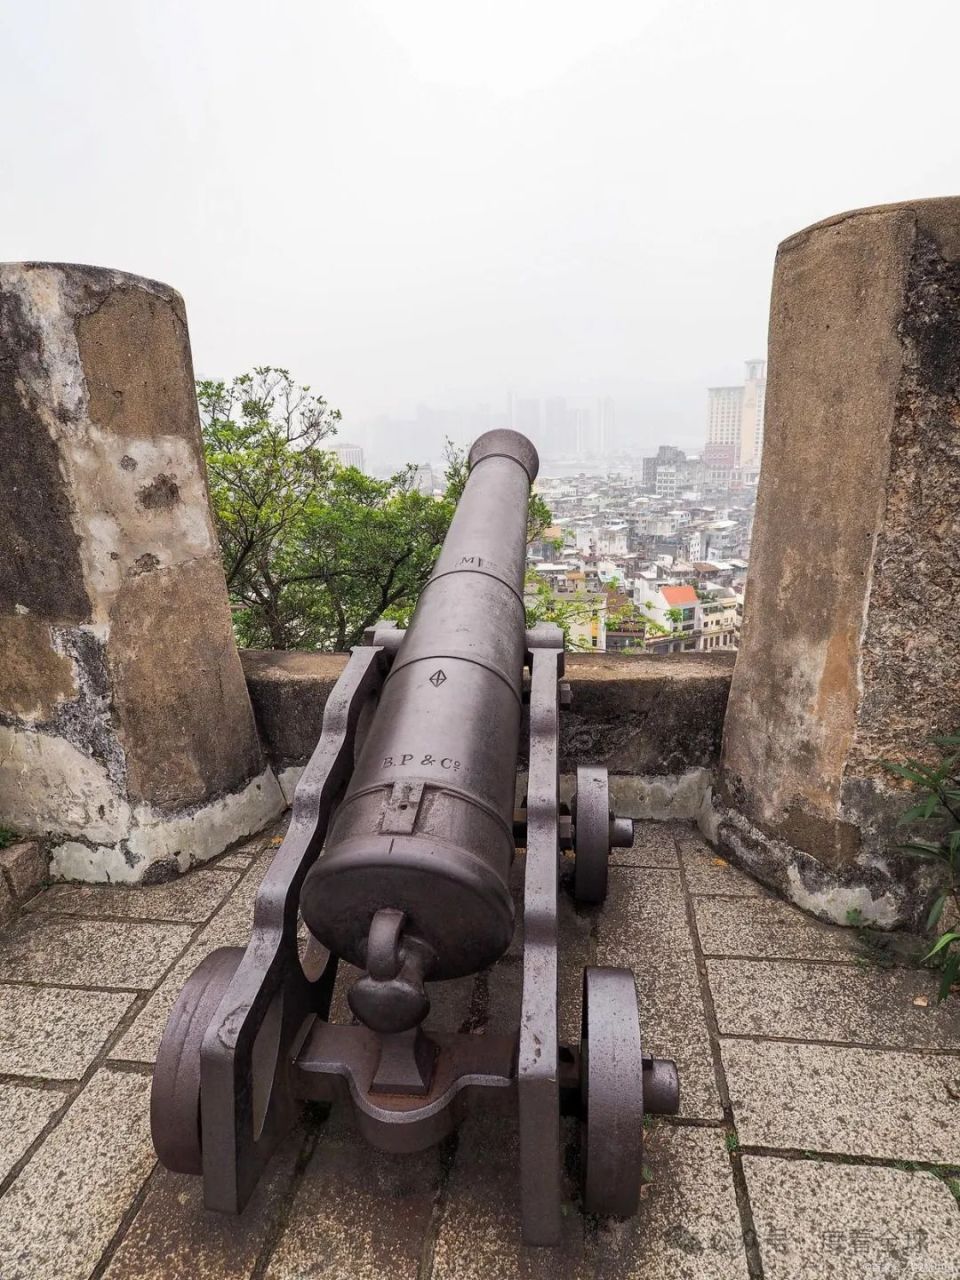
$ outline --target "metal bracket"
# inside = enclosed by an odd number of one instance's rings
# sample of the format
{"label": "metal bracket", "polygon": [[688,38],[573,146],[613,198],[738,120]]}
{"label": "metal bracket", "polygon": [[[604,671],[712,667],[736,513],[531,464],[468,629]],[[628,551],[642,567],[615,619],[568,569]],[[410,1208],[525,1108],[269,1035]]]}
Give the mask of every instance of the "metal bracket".
{"label": "metal bracket", "polygon": [[297,787],[289,829],[257,892],[251,940],[203,1038],[200,1054],[201,1117],[204,1200],[208,1208],[237,1213],[243,1208],[268,1160],[300,1112],[287,1066],[315,1018],[327,1018],[337,970],[337,959],[331,956],[314,982],[305,974],[298,950],[299,896],[304,878],[321,851],[334,807],[351,774],[358,721],[365,706],[378,694],[390,664],[381,646],[355,647],[346,667],[331,693],[324,711],[321,737]]}
{"label": "metal bracket", "polygon": [[517,1072],[520,1142],[522,1233],[525,1244],[545,1246],[559,1243],[561,1230],[561,1200],[560,1087],[558,1029],[558,901],[559,879],[559,680],[563,670],[563,636],[560,628],[546,624],[527,634],[531,672],[529,771],[526,824],[527,846],[524,897],[523,989]]}
{"label": "metal bracket", "polygon": [[396,655],[406,634],[405,629],[398,627],[395,621],[384,619],[380,619],[377,623],[365,630],[363,634],[363,646],[375,646],[383,649],[391,659]]}

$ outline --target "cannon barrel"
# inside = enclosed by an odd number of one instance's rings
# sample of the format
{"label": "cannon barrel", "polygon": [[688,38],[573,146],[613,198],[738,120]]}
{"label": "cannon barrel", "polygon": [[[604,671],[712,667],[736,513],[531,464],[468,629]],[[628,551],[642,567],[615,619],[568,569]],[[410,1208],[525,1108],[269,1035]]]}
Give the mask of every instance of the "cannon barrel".
{"label": "cannon barrel", "polygon": [[[525,1244],[552,1245],[564,1238],[562,1113],[580,1116],[582,1201],[588,1213],[625,1217],[637,1211],[642,1180],[644,1112],[676,1112],[680,1099],[675,1065],[643,1054],[634,975],[629,969],[591,966],[584,970],[579,1045],[558,1043],[559,850],[574,851],[573,893],[577,901],[597,905],[605,899],[611,845],[630,843],[633,824],[612,814],[606,770],[580,765],[570,813],[562,814],[558,772],[564,633],[550,623],[527,633],[522,595],[529,493],[539,463],[531,442],[511,430],[481,436],[469,453],[470,472],[443,548],[406,634],[376,628],[370,645],[355,648],[326,705],[322,735],[298,789],[292,822],[257,893],[252,939],[246,949],[220,948],[204,958],[174,1004],[158,1053],[150,1105],[153,1138],[162,1163],[178,1172],[203,1173],[205,1205],[237,1213],[306,1100],[348,1103],[361,1133],[376,1147],[394,1153],[419,1151],[444,1139],[475,1095],[512,1093],[518,1112],[520,1196]],[[512,941],[514,910],[508,875],[520,831],[526,847],[521,1008],[514,1028],[480,1035],[444,1027],[441,1015],[426,1029],[429,981],[467,976],[495,963]],[[524,815],[513,825],[525,668],[529,668],[529,793]],[[331,1016],[340,957],[364,970],[347,994],[359,1026]],[[294,900],[313,941],[302,937]]]}
{"label": "cannon barrel", "polygon": [[[507,877],[516,846],[512,829],[521,710],[526,628],[523,589],[529,491],[538,469],[537,451],[523,435],[500,429],[479,437],[470,452],[468,478],[436,565],[398,651],[323,851],[305,879],[300,908],[309,931],[333,952],[369,972],[350,1000],[361,1019],[384,1031],[415,1024],[425,1011],[421,978],[444,979],[471,974],[493,963],[509,946],[515,915]],[[402,964],[414,965],[413,983],[398,996],[395,979]],[[363,986],[383,988],[390,1016],[380,1017],[377,995],[366,1001]],[[412,1002],[409,1016],[397,1013],[397,1002]]]}

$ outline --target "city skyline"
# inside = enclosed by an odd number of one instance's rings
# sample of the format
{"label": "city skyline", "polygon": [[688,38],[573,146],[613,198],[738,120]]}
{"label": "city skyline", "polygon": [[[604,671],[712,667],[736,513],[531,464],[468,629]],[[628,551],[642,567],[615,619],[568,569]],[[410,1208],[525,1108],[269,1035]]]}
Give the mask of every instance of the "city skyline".
{"label": "city skyline", "polygon": [[[569,393],[547,390],[504,391],[501,396],[485,402],[437,403],[423,399],[403,410],[366,420],[341,421],[336,441],[360,445],[370,464],[383,470],[391,464],[442,456],[446,438],[462,448],[488,429],[510,426],[529,435],[545,458],[578,457],[597,460],[617,455],[652,456],[663,443],[675,444],[690,453],[702,453],[708,436],[708,394],[711,388],[705,383],[698,391],[696,410],[679,415],[676,404],[654,414],[637,402],[607,394]],[[729,370],[728,379],[744,381],[742,371],[746,363],[765,365],[765,360],[735,360],[718,367]]]}

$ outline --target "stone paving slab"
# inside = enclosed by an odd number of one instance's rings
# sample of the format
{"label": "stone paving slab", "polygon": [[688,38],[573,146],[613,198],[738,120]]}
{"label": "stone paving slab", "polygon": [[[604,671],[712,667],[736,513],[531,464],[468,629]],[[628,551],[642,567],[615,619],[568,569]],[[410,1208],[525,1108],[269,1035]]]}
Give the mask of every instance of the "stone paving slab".
{"label": "stone paving slab", "polygon": [[642,1194],[641,1209],[637,1218],[625,1223],[607,1222],[592,1238],[588,1233],[588,1258],[592,1264],[591,1277],[615,1277],[619,1280],[748,1280],[748,1269],[730,1162],[721,1130],[681,1127],[661,1120],[646,1134],[645,1153],[652,1181]]}
{"label": "stone paving slab", "polygon": [[[575,1179],[566,1176],[562,1244],[559,1250],[529,1248],[522,1245],[518,1182],[518,1142],[510,1116],[487,1113],[473,1116],[462,1129],[450,1180],[443,1197],[433,1254],[432,1280],[551,1280],[561,1274],[565,1280],[591,1280],[599,1276],[622,1280],[747,1280],[747,1269],[729,1162],[720,1131],[661,1125],[647,1134],[646,1157],[652,1182],[644,1189],[639,1216],[625,1223],[589,1221],[580,1212]],[[566,1121],[562,1130],[569,1152],[575,1150],[577,1125]]]}
{"label": "stone paving slab", "polygon": [[176,1280],[183,1276],[195,1280],[247,1280],[262,1255],[268,1252],[292,1189],[297,1159],[305,1140],[303,1132],[298,1129],[278,1151],[241,1215],[219,1214],[204,1208],[201,1182],[198,1178],[173,1174],[158,1165],[143,1202],[105,1272],[105,1280]]}
{"label": "stone paving slab", "polygon": [[7,929],[0,938],[0,980],[26,981],[53,985],[131,989],[151,989],[191,939],[192,928],[184,925],[131,922],[105,922],[31,915]]}
{"label": "stone paving slab", "polygon": [[254,855],[250,853],[234,853],[220,858],[215,864],[217,870],[233,869],[240,870],[244,870],[250,865],[253,860]]}
{"label": "stone paving slab", "polygon": [[239,875],[235,872],[217,870],[197,869],[181,880],[143,887],[62,884],[53,886],[35,900],[34,912],[43,915],[55,914],[88,917],[111,917],[145,921],[204,922],[219,907],[236,883]]}
{"label": "stone paving slab", "polygon": [[79,1079],[89,1067],[135,998],[127,993],[91,991],[75,988],[37,987],[0,984],[0,1074],[66,1080]]}
{"label": "stone paving slab", "polygon": [[722,1115],[700,984],[679,873],[668,870],[615,870],[611,871],[608,898],[597,918],[596,964],[633,968],[636,978],[644,1053],[675,1058],[683,1064],[680,1115],[690,1118],[719,1119]]}
{"label": "stone paving slab", "polygon": [[855,962],[859,952],[856,936],[852,930],[819,922],[783,902],[768,898],[749,898],[697,897],[694,904],[697,928],[703,952],[707,956],[741,956],[755,958],[830,960]]}
{"label": "stone paving slab", "polygon": [[150,1063],[154,1061],[170,1011],[189,976],[209,952],[221,946],[246,946],[251,932],[255,897],[261,880],[273,856],[273,849],[261,856],[242,879],[225,904],[207,924],[190,947],[180,958],[150,997],[126,1033],[114,1048],[111,1056],[118,1060]]}
{"label": "stone paving slab", "polygon": [[424,1241],[442,1176],[442,1153],[436,1148],[414,1155],[392,1156],[377,1152],[347,1133],[328,1139],[322,1129],[315,1151],[303,1173],[283,1233],[265,1271],[266,1280],[379,1280],[417,1280]]}
{"label": "stone paving slab", "polygon": [[[524,1247],[521,1238],[519,1146],[515,1109],[508,1100],[491,1099],[481,1108],[475,1109],[458,1133],[452,1169],[442,1198],[432,1250],[431,1280],[540,1280],[556,1276],[560,1258],[565,1280],[578,1280],[588,1274],[584,1258],[584,1220],[577,1207],[575,1183],[567,1166],[563,1180],[562,1244],[559,1250]],[[576,1125],[569,1120],[562,1125],[561,1138],[567,1148],[576,1136]]]}
{"label": "stone paving slab", "polygon": [[722,1057],[740,1144],[960,1166],[960,1056],[932,1055],[843,1047],[734,1040],[722,1040]]}
{"label": "stone paving slab", "polygon": [[807,1160],[747,1156],[743,1163],[766,1280],[928,1280],[955,1280],[960,1272],[960,1210],[946,1185],[929,1174],[878,1167],[860,1167]]}
{"label": "stone paving slab", "polygon": [[[937,1006],[935,979],[930,973],[916,970],[885,971],[841,964],[713,959],[706,961],[720,1034],[837,1042],[887,1047],[955,1051],[960,1043],[960,1001],[952,1000]],[[929,1002],[923,1007],[913,1003],[918,999]]]}
{"label": "stone paving slab", "polygon": [[754,879],[718,855],[694,827],[689,826],[679,832],[677,838],[688,891],[693,894],[717,894],[744,897],[767,897],[767,891]]}
{"label": "stone paving slab", "polygon": [[633,843],[630,849],[615,848],[611,854],[611,865],[671,868],[679,868],[678,834],[685,824],[674,822],[636,822]]}
{"label": "stone paving slab", "polygon": [[26,1152],[56,1111],[65,1104],[66,1095],[50,1089],[43,1089],[26,1085],[0,1083],[0,1181],[2,1181]]}
{"label": "stone paving slab", "polygon": [[3,1280],[86,1280],[115,1232],[132,1199],[148,1175],[155,1161],[149,1130],[148,1113],[149,1078],[137,1074],[101,1071],[91,1080],[0,1200],[0,1236]]}
{"label": "stone paving slab", "polygon": [[[136,997],[131,992],[9,982],[0,984],[0,1070],[66,1081],[90,1072],[91,1079],[60,1118],[37,1094],[63,1107],[67,1092],[0,1078],[0,1161],[22,1159],[46,1123],[50,1128],[0,1200],[0,1280],[10,1240],[30,1251],[10,1280],[197,1276],[199,1280],[335,1278],[561,1277],[565,1280],[748,1280],[736,1180],[749,1215],[738,1157],[727,1154],[713,1053],[721,1047],[745,1163],[759,1167],[756,1212],[773,1194],[762,1180],[764,1167],[811,1163],[787,1158],[822,1141],[827,1150],[888,1160],[956,1159],[954,1105],[937,1092],[960,1053],[960,1003],[937,1010],[932,975],[905,969],[890,971],[837,962],[832,930],[744,885],[741,872],[718,865],[690,823],[640,824],[629,864],[612,868],[610,897],[604,909],[580,909],[565,895],[559,907],[561,1037],[577,1040],[582,967],[592,962],[636,968],[646,1051],[676,1055],[681,1078],[682,1118],[658,1121],[645,1134],[651,1175],[638,1220],[619,1224],[584,1219],[577,1200],[578,1124],[563,1120],[566,1210],[561,1250],[524,1250],[520,1241],[516,1125],[512,1098],[479,1105],[456,1136],[421,1157],[383,1157],[361,1142],[343,1105],[321,1123],[317,1109],[296,1129],[241,1219],[204,1211],[200,1183],[154,1168],[147,1128],[149,1077],[140,1070],[96,1069],[98,1056]],[[84,912],[97,895],[61,885],[51,897],[81,905],[75,916],[39,900],[36,911],[0,933],[0,967],[16,955],[48,985],[56,981],[29,953],[38,948],[51,962],[106,987],[133,970],[149,996],[110,1057],[134,1063],[152,1062],[170,1007],[193,968],[213,946],[246,944],[256,891],[276,848],[263,836],[226,855],[249,864],[223,870],[224,859],[152,891],[177,923],[148,923],[133,916],[101,925]],[[431,986],[431,1024],[483,1035],[516,1027],[522,983],[520,930],[506,960],[474,978]],[[767,1270],[766,1280],[818,1280],[855,1273],[862,1280],[893,1271],[849,1272],[842,1248],[837,1272],[818,1242],[849,1189],[833,1180],[840,1164],[822,1161],[826,1212],[798,1213],[800,1241],[785,1270]],[[701,950],[734,941],[759,953],[794,946],[797,935],[811,960],[702,958]],[[351,1020],[344,994],[355,972],[346,968],[337,988],[336,1016]],[[956,1206],[936,1195],[917,1211],[942,1218]],[[166,967],[155,965],[150,940],[174,941]],[[769,1037],[797,1035],[806,1040],[844,1040],[841,1046],[777,1042]],[[237,881],[220,897],[200,878]],[[783,1229],[774,1221],[767,1249],[782,1244]],[[519,900],[523,857],[513,871]],[[726,1037],[716,1042],[713,1007]],[[703,968],[713,984],[705,1004]]]}
{"label": "stone paving slab", "polygon": [[125,1033],[113,1048],[110,1055],[113,1060],[148,1063],[154,1063],[169,1015],[183,987],[193,971],[207,955],[221,944],[216,938],[202,936],[181,957],[147,1001]]}

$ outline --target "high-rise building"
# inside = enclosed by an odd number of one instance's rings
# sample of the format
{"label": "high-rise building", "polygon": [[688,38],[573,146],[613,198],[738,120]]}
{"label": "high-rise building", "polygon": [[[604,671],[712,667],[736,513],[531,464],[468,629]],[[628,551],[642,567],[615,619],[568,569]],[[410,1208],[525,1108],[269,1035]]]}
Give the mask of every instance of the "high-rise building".
{"label": "high-rise building", "polygon": [[746,363],[746,380],[743,390],[739,467],[745,472],[758,472],[763,446],[763,432],[766,380],[766,362],[762,360],[753,360]]}
{"label": "high-rise building", "polygon": [[601,397],[597,403],[597,429],[596,434],[597,452],[602,456],[613,450],[616,445],[615,418],[614,400],[609,397]]}
{"label": "high-rise building", "polygon": [[758,473],[763,442],[763,420],[766,380],[766,361],[757,359],[746,362],[746,377],[744,385],[708,388],[708,419],[704,463],[708,471],[713,474],[738,470],[746,476]]}
{"label": "high-rise building", "polygon": [[554,455],[563,455],[573,453],[576,447],[575,415],[563,397],[551,397],[546,399],[544,406],[545,447]]}
{"label": "high-rise building", "polygon": [[656,484],[658,470],[662,467],[673,466],[686,463],[687,459],[685,451],[676,447],[667,445],[660,445],[657,455],[650,457],[645,457],[642,462],[642,481],[645,486],[652,487]]}
{"label": "high-rise building", "polygon": [[341,466],[355,468],[363,472],[364,466],[364,452],[361,446],[347,443],[338,443],[331,446],[331,450],[336,456]]}
{"label": "high-rise building", "polygon": [[429,463],[416,465],[413,477],[412,486],[416,491],[426,496],[432,496],[436,486],[436,478]]}
{"label": "high-rise building", "polygon": [[512,425],[514,429],[536,440],[541,430],[541,403],[539,399],[527,399],[511,396],[511,411]]}
{"label": "high-rise building", "polygon": [[581,407],[574,411],[575,418],[576,448],[577,455],[581,457],[591,456],[596,453],[594,426],[593,419],[589,409]]}

